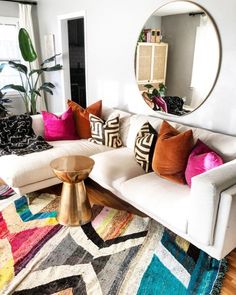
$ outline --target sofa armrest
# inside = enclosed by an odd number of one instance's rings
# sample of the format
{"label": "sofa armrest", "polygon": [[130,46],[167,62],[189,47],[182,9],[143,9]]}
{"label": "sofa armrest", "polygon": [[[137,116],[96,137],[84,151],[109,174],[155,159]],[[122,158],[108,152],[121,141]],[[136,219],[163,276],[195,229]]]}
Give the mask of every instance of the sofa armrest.
{"label": "sofa armrest", "polygon": [[214,238],[214,234],[220,198],[222,192],[230,187],[236,183],[236,159],[235,159],[218,167],[196,176],[192,178],[192,182],[190,198],[190,202],[188,224],[188,234],[199,242],[205,245],[212,245]]}

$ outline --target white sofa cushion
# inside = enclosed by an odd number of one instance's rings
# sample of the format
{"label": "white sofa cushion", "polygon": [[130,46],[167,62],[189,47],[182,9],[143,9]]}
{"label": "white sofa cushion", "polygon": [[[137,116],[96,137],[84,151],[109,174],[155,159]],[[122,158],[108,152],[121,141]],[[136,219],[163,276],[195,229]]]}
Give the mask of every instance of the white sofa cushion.
{"label": "white sofa cushion", "polygon": [[120,110],[121,109],[116,109],[105,106],[103,106],[102,111],[102,119],[106,120],[112,115],[113,117],[119,115],[120,118],[130,117],[132,114],[126,111]]}
{"label": "white sofa cushion", "polygon": [[49,142],[54,148],[41,152],[33,153],[22,156],[10,155],[0,157],[0,166],[5,168],[1,170],[1,177],[9,186],[14,187],[18,187],[48,179],[54,177],[52,170],[50,167],[50,163],[52,160],[62,156],[73,155],[80,155],[91,156],[91,155],[109,150],[111,150],[111,148],[105,146],[99,145],[92,143],[87,140],[67,140],[63,141],[55,141]]}
{"label": "white sofa cushion", "polygon": [[221,156],[225,162],[232,161],[230,160],[236,159],[236,137],[219,133],[214,132],[207,130],[204,129],[191,127],[171,122],[171,125],[175,127],[178,131],[182,132],[190,129],[191,128],[193,132],[193,137],[196,142],[198,138]]}
{"label": "white sofa cushion", "polygon": [[[201,128],[197,128],[183,125],[175,122],[170,122],[171,125],[179,131],[183,132],[191,128],[193,132],[194,139],[196,142],[198,138],[201,140],[221,156],[224,160],[226,162],[236,159],[236,137],[206,130]],[[163,120],[158,118],[144,115],[134,115],[130,117],[130,126],[128,134],[127,143],[127,147],[133,149],[134,147],[135,140],[137,133],[143,124],[148,120],[157,132]]]}
{"label": "white sofa cushion", "polygon": [[44,137],[44,124],[43,119],[41,114],[36,114],[38,115],[34,115],[30,116],[32,117],[32,127],[36,135]]}
{"label": "white sofa cushion", "polygon": [[155,130],[156,130],[160,129],[157,127],[162,123],[163,119],[162,121],[161,119],[143,115],[134,115],[130,117],[130,126],[127,139],[127,147],[128,147],[133,150],[134,150],[135,140],[138,132],[145,122],[149,122]]}
{"label": "white sofa cushion", "polygon": [[170,229],[177,229],[184,233],[187,233],[188,216],[190,195],[190,189],[187,185],[183,185],[171,182],[158,176],[153,172],[136,177],[121,184],[121,192],[124,197],[124,200],[145,213]]}
{"label": "white sofa cushion", "polygon": [[94,158],[95,164],[91,172],[89,177],[102,186],[116,194],[119,194],[120,188],[121,183],[136,176],[144,174],[144,171],[140,165],[136,161],[134,156],[134,152],[127,148],[123,147],[110,151],[94,155],[90,158]]}

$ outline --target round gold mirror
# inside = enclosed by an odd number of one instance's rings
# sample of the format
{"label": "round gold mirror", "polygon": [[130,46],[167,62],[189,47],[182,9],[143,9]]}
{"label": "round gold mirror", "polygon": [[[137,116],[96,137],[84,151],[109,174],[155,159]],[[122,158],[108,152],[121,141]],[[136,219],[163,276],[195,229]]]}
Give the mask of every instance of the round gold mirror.
{"label": "round gold mirror", "polygon": [[135,60],[135,68],[137,84],[144,100],[153,110],[179,116],[185,115],[193,111],[201,105],[211,92],[215,84],[219,72],[221,51],[220,41],[215,24],[209,14],[201,7],[191,2],[183,1],[176,1],[167,4],[156,10],[146,22],[140,34],[137,44]]}

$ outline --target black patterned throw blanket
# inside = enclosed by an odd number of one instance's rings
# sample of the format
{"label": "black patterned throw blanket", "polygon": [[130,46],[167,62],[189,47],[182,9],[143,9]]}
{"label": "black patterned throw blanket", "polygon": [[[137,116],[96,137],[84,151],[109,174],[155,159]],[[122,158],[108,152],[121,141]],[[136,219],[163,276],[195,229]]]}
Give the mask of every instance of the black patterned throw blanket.
{"label": "black patterned throw blanket", "polygon": [[22,155],[35,152],[38,152],[52,148],[52,146],[47,143],[43,138],[43,137],[35,135],[32,126],[32,118],[28,115],[15,115],[10,117],[1,119],[0,122],[0,156],[12,154],[18,155]]}

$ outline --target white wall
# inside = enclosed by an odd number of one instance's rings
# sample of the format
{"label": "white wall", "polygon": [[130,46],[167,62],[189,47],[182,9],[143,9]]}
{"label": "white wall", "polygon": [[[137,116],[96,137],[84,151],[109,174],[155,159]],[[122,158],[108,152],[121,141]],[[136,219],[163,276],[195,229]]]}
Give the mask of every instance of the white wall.
{"label": "white wall", "polygon": [[159,16],[153,15],[152,16],[151,15],[145,24],[144,27],[146,29],[161,29],[161,17]]}
{"label": "white wall", "polygon": [[[136,42],[144,23],[157,7],[169,2],[165,0],[148,0],[144,1],[128,0],[102,0],[98,1],[88,0],[39,0],[38,10],[39,14],[40,37],[43,46],[44,34],[54,33],[56,37],[57,49],[59,40],[57,15],[86,10],[87,18],[87,34],[88,50],[87,54],[88,78],[88,104],[103,98],[104,104],[129,110],[133,112],[155,114],[145,103],[139,93],[134,74],[134,58]],[[197,0],[196,2],[203,6],[211,15],[218,26],[222,42],[222,63],[217,83],[210,96],[203,105],[190,115],[173,119],[185,123],[236,135],[236,60],[235,56],[236,48],[236,40],[235,36],[236,20],[235,16],[236,6],[236,0],[226,0],[222,8],[222,2],[213,0]],[[50,108],[53,112],[62,110],[64,105],[62,92],[60,87],[61,82],[59,73],[53,73],[52,80],[57,83],[57,90],[51,99]]]}
{"label": "white wall", "polygon": [[166,76],[167,94],[173,96],[186,97],[186,104],[189,105],[191,104],[192,91],[190,87],[191,83],[193,63],[195,44],[196,34],[196,30],[200,23],[200,15],[192,16],[188,14],[181,14],[166,16],[162,17],[162,25],[163,41],[168,43],[168,51],[167,72]]}
{"label": "white wall", "polygon": [[0,14],[1,16],[10,17],[18,17],[18,4],[16,3],[10,2],[0,1]]}

